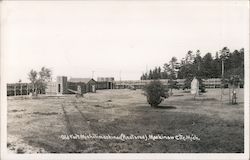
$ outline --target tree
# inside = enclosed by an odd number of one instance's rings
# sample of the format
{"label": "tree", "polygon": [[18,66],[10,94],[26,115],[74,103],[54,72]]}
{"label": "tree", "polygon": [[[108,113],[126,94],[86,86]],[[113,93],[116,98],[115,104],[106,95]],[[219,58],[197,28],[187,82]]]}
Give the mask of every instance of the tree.
{"label": "tree", "polygon": [[168,79],[168,74],[164,71],[162,72],[161,73],[161,78],[164,79]]}
{"label": "tree", "polygon": [[31,81],[32,87],[32,95],[35,95],[37,88],[38,75],[36,71],[32,69],[29,73],[28,75],[28,79]]}
{"label": "tree", "polygon": [[[188,52],[185,59],[182,61],[180,69],[180,73],[179,74],[183,77],[181,78],[185,78],[183,89],[190,89],[191,87],[191,83],[194,77],[196,77],[199,82],[199,89],[203,92],[205,92],[205,88],[203,83],[202,78],[204,78],[203,74],[206,69],[206,68],[203,64],[203,59],[200,55],[200,50],[197,50],[195,57],[190,50],[189,52]],[[188,57],[190,58],[187,58]]]}
{"label": "tree", "polygon": [[152,74],[152,79],[159,79],[158,73],[158,69],[159,68],[155,67],[152,73],[153,75]]}
{"label": "tree", "polygon": [[156,67],[152,70],[150,69],[149,73],[143,73],[141,77],[140,78],[141,80],[145,80],[158,79],[166,79],[167,77],[167,75],[163,72],[161,71],[161,67]]}
{"label": "tree", "polygon": [[153,79],[153,73],[151,69],[150,68],[148,79]]}
{"label": "tree", "polygon": [[158,71],[157,72],[159,80],[160,79],[162,79],[162,76],[161,69],[162,68],[158,67]]}
{"label": "tree", "polygon": [[143,73],[140,79],[142,80],[146,80],[147,78],[147,73]]}
{"label": "tree", "polygon": [[207,53],[202,59],[202,65],[201,76],[205,78],[214,78],[213,75],[212,70],[213,72],[213,59],[211,53]]}
{"label": "tree", "polygon": [[218,52],[216,52],[215,58],[212,63],[213,67],[213,72],[212,70],[213,76],[214,78],[218,78],[221,77],[221,60],[220,60]]}
{"label": "tree", "polygon": [[174,88],[178,88],[177,86],[177,82],[176,80],[178,71],[180,67],[179,66],[179,62],[178,64],[177,59],[176,57],[172,57],[170,61],[168,62],[170,63],[165,63],[164,65],[164,69],[165,71],[168,75],[169,80],[168,84],[169,82],[170,91],[170,95],[172,95],[172,89]]}
{"label": "tree", "polygon": [[200,83],[200,88],[204,88],[202,81],[202,79],[213,78],[222,78],[222,84],[224,84],[225,80],[228,80],[232,74],[235,75],[239,75],[241,82],[240,86],[243,86],[244,82],[244,48],[239,50],[235,50],[231,53],[228,47],[223,47],[218,53],[217,51],[214,58],[209,52],[202,57],[199,49],[194,56],[193,51],[189,50],[183,59],[182,57],[180,64],[178,63],[176,58],[172,57],[170,61],[164,64],[162,72],[160,67],[151,70],[146,76],[141,76],[145,79],[169,79],[169,85],[171,89],[176,86],[175,79],[185,79],[185,84],[184,88],[190,88],[191,82],[193,77],[197,77]]}
{"label": "tree", "polygon": [[31,81],[33,89],[32,90],[32,95],[37,95],[39,91],[40,93],[46,89],[47,83],[48,82],[51,80],[52,71],[50,69],[43,67],[42,66],[41,71],[38,72],[32,69],[29,73],[28,75],[28,79]]}
{"label": "tree", "polygon": [[241,49],[241,51],[235,50],[234,52],[228,55],[228,59],[224,62],[226,63],[225,66],[225,78],[229,79],[231,75],[239,75],[241,79],[244,79],[244,50],[243,53]]}
{"label": "tree", "polygon": [[177,70],[179,66],[178,67],[177,59],[176,57],[172,57],[170,61],[168,62],[170,63],[165,63],[163,67],[165,72],[167,72],[168,76],[169,74],[169,79],[176,79],[177,77]]}
{"label": "tree", "polygon": [[194,58],[193,51],[189,50],[186,55],[185,58],[185,64],[192,64],[194,60]]}
{"label": "tree", "polygon": [[194,67],[193,65],[194,72],[195,72],[197,77],[201,77],[202,76],[202,72],[204,68],[205,67],[201,64],[203,63],[202,58],[200,55],[201,54],[199,49],[198,51],[197,49],[196,56],[195,55],[193,63]]}
{"label": "tree", "polygon": [[163,84],[158,80],[154,80],[150,82],[150,83],[146,85],[144,89],[146,97],[147,97],[147,101],[150,105],[152,107],[156,107],[166,98],[168,98],[168,90],[164,88]]}
{"label": "tree", "polygon": [[48,83],[51,79],[51,77],[52,71],[50,69],[43,67],[42,67],[40,72],[39,73],[38,87],[40,92],[44,91],[45,90],[47,86],[47,81]]}
{"label": "tree", "polygon": [[192,51],[188,51],[185,57],[185,58],[182,59],[179,69],[178,74],[178,78],[183,78],[185,79],[183,89],[185,89],[190,88],[192,79],[195,75],[195,71],[196,69],[194,64],[193,66],[194,60],[195,59]]}

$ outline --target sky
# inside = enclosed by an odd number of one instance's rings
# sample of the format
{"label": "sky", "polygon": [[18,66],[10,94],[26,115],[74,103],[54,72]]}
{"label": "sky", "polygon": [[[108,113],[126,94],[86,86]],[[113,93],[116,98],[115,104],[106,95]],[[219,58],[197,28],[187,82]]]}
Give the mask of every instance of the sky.
{"label": "sky", "polygon": [[12,83],[16,82],[20,79],[24,82],[28,82],[28,73],[31,69],[38,70],[44,66],[51,69],[53,73],[53,77],[64,75],[70,77],[113,77],[117,80],[139,80],[142,73],[156,66],[162,66],[174,56],[179,60],[184,57],[188,50],[196,51],[198,48],[204,56],[207,52],[214,54],[225,46],[232,50],[244,48],[248,55],[249,33],[249,7],[247,1],[157,1],[91,1],[20,1],[2,2],[1,15],[1,39],[3,67],[3,75],[8,83]]}

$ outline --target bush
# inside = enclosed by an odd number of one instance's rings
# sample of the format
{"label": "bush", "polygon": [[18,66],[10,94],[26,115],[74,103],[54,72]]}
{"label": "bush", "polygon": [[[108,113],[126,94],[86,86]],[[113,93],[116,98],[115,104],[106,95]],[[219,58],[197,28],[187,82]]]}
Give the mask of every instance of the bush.
{"label": "bush", "polygon": [[21,148],[17,148],[16,152],[19,154],[21,154],[25,153],[24,148],[22,146]]}
{"label": "bush", "polygon": [[146,97],[147,97],[147,101],[151,106],[152,107],[157,107],[166,97],[167,99],[169,95],[168,94],[168,89],[166,88],[164,88],[163,84],[158,80],[153,80],[155,81],[151,81],[148,85],[146,85],[144,89]]}
{"label": "bush", "polygon": [[199,89],[201,93],[206,93],[206,88],[203,80],[202,79],[198,79],[199,81]]}
{"label": "bush", "polygon": [[206,91],[205,84],[204,86],[203,84],[199,86],[199,89],[201,93],[205,93]]}

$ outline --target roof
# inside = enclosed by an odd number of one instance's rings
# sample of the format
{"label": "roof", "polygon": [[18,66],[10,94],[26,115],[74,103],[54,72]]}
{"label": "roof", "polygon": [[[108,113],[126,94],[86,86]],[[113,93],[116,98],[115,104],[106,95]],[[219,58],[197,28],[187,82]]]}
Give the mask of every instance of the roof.
{"label": "roof", "polygon": [[94,80],[91,78],[71,78],[67,81],[77,83],[78,82],[82,82],[87,84],[89,81]]}

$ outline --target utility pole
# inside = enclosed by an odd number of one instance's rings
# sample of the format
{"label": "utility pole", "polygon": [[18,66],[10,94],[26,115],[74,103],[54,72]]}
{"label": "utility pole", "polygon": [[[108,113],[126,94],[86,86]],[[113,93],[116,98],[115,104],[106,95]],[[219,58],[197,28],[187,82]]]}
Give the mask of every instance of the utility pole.
{"label": "utility pole", "polygon": [[121,69],[119,72],[119,77],[121,83]]}
{"label": "utility pole", "polygon": [[96,71],[92,71],[92,80],[94,77],[94,72]]}
{"label": "utility pole", "polygon": [[[224,81],[225,83],[224,74],[224,62],[226,59],[226,55],[227,57],[226,53],[229,53],[229,50],[226,48],[222,48],[224,49],[220,50],[221,54],[222,64],[222,72],[221,76],[222,80],[221,91],[221,102],[222,100],[222,96],[224,93]],[[230,98],[230,93],[229,96]]]}
{"label": "utility pole", "polygon": [[121,69],[119,72],[119,78],[120,82],[119,89],[121,89]]}
{"label": "utility pole", "polygon": [[20,90],[19,94],[22,95],[22,87],[21,80],[20,78],[18,82],[19,84],[19,88],[20,86],[19,90],[20,88],[19,92]]}
{"label": "utility pole", "polygon": [[222,70],[221,77],[222,81],[221,88],[221,102],[222,100],[222,99],[224,91],[224,56],[222,51],[221,50],[222,58]]}

